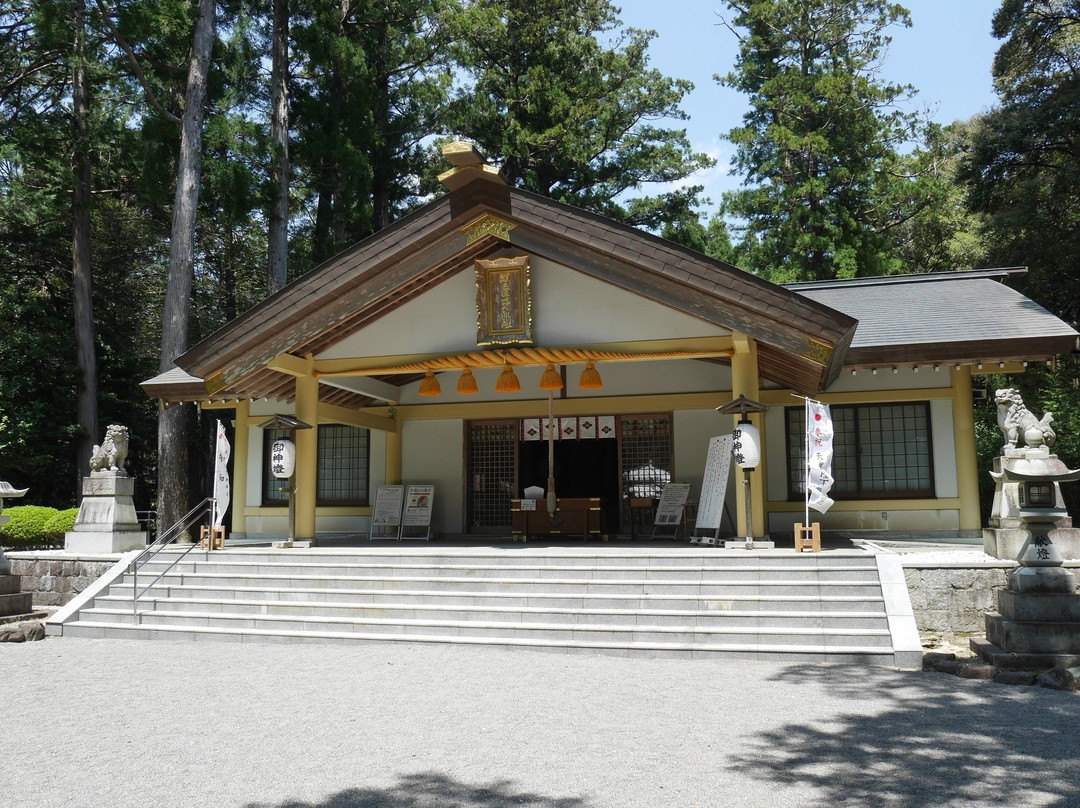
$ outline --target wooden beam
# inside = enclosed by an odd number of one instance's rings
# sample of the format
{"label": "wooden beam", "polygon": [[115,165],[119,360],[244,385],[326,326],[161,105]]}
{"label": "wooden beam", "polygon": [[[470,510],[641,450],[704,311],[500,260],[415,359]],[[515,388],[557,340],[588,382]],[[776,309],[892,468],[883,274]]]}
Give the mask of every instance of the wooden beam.
{"label": "wooden beam", "polygon": [[401,390],[398,386],[367,376],[340,376],[338,377],[323,377],[319,380],[323,384],[352,392],[368,397],[378,399],[393,404],[399,403],[401,396]]}
{"label": "wooden beam", "polygon": [[266,366],[270,369],[292,376],[297,377],[308,375],[311,371],[311,367],[308,361],[304,359],[288,353],[283,353],[275,357],[268,362]]}
{"label": "wooden beam", "polygon": [[395,419],[355,410],[335,405],[320,402],[318,406],[318,423],[337,423],[364,428],[396,433],[399,427],[399,422]]}

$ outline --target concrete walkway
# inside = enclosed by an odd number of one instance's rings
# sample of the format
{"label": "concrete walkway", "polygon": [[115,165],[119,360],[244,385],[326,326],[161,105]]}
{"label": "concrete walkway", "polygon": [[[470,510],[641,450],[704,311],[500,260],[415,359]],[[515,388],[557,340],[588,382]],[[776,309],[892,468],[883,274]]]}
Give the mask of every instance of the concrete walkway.
{"label": "concrete walkway", "polygon": [[825,666],[639,659],[431,646],[289,646],[50,638],[41,642],[0,646],[0,674],[5,700],[0,726],[5,762],[0,780],[0,805],[41,807],[207,806],[277,808],[427,808],[520,806],[574,808],[678,808],[738,806],[1080,806],[1080,695],[1029,687],[1012,687],[936,674]]}

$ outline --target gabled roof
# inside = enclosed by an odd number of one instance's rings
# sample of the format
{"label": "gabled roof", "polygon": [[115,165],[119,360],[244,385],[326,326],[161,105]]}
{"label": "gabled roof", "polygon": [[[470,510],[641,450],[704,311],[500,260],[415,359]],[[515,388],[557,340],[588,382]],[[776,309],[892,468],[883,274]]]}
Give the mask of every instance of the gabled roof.
{"label": "gabled roof", "polygon": [[927,363],[1041,360],[1076,349],[1077,332],[1050,312],[1002,282],[1008,277],[1026,272],[1023,267],[787,284],[785,287],[856,318],[859,324],[844,363],[848,368]]}
{"label": "gabled roof", "polygon": [[[448,185],[451,191],[316,268],[199,343],[176,361],[189,377],[212,381],[216,398],[292,398],[292,379],[265,366],[279,354],[314,355],[483,258],[510,247],[561,263],[583,273],[715,325],[748,334],[757,341],[761,375],[808,394],[820,391],[837,375],[857,322],[854,318],[792,290],[769,283],[739,269],[618,222],[504,184],[489,168],[459,162]],[[485,215],[509,225],[505,232],[467,235],[466,231]],[[354,393],[324,388],[322,398],[339,397],[334,403],[359,405]],[[151,395],[159,396],[159,379],[143,385]]]}

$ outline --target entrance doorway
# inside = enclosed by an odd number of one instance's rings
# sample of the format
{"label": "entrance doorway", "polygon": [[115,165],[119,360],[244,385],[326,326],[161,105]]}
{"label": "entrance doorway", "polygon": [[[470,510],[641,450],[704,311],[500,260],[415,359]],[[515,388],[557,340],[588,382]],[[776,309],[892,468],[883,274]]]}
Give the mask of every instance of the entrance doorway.
{"label": "entrance doorway", "polygon": [[[671,480],[672,456],[672,437],[670,413],[625,415],[610,419],[609,437],[556,440],[554,444],[555,491],[560,498],[599,497],[602,501],[605,529],[613,533],[628,528],[631,519],[630,499],[658,498],[665,483]],[[468,422],[466,426],[466,531],[471,534],[507,534],[511,528],[510,500],[521,497],[526,487],[548,488],[548,444],[534,424],[513,419]]]}
{"label": "entrance doorway", "polygon": [[[607,530],[614,531],[619,527],[619,505],[620,491],[617,440],[601,440],[554,441],[554,475],[555,489],[557,497],[576,498],[600,497],[604,523]],[[519,445],[519,492],[533,485],[548,491],[548,446],[546,441],[524,441]]]}

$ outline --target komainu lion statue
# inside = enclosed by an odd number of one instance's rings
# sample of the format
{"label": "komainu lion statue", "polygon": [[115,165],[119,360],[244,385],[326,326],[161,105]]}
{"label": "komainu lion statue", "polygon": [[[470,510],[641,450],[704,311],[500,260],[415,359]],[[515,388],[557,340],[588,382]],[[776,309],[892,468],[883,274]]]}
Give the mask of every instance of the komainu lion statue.
{"label": "komainu lion statue", "polygon": [[99,471],[124,472],[124,465],[128,453],[129,433],[127,427],[120,425],[108,425],[102,445],[95,445],[90,462],[91,472]]}
{"label": "komainu lion statue", "polygon": [[997,407],[997,421],[1006,441],[1002,451],[1024,445],[1031,447],[1046,446],[1051,448],[1057,436],[1050,425],[1053,420],[1052,412],[1045,413],[1041,420],[1037,419],[1026,407],[1020,395],[1014,388],[996,390],[995,399]]}

